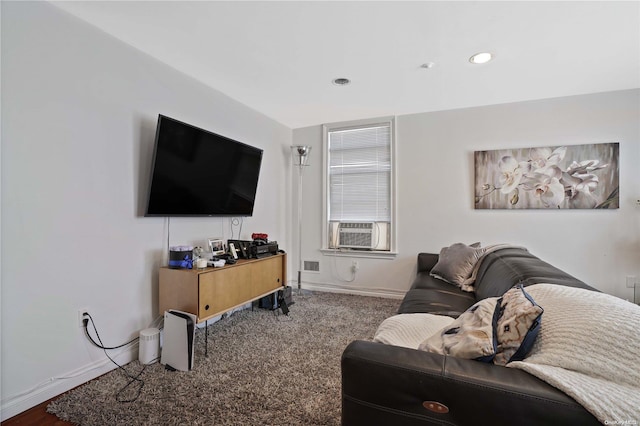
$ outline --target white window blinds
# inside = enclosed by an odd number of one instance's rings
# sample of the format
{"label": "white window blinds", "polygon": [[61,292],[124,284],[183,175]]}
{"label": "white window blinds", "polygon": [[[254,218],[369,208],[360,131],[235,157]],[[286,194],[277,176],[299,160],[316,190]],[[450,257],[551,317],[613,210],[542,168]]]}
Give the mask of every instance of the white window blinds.
{"label": "white window blinds", "polygon": [[360,221],[391,222],[391,124],[385,124],[354,129],[334,130],[328,132],[329,154],[329,221]]}

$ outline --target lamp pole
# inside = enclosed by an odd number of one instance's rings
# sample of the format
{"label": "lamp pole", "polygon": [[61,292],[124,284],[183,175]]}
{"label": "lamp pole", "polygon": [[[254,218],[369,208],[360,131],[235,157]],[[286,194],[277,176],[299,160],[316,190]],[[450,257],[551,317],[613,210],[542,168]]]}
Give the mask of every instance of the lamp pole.
{"label": "lamp pole", "polygon": [[298,208],[297,218],[298,224],[298,272],[297,277],[298,293],[302,293],[301,284],[301,276],[303,268],[302,251],[302,231],[303,227],[302,216],[303,188],[303,171],[305,166],[307,166],[308,157],[311,150],[311,146],[298,145],[291,147],[294,158],[295,164],[298,168],[299,173],[298,188],[298,202],[297,200]]}
{"label": "lamp pole", "polygon": [[302,231],[303,227],[302,220],[302,202],[303,192],[302,188],[303,178],[303,167],[301,164],[298,168],[299,170],[298,193],[298,212],[297,216],[298,224],[298,272],[297,277],[298,293],[301,294],[301,274],[303,269],[302,250]]}

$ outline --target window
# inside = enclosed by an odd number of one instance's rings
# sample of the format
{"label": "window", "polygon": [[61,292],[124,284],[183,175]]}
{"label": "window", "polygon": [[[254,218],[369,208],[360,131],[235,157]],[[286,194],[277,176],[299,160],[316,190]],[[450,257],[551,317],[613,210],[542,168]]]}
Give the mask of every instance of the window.
{"label": "window", "polygon": [[393,248],[394,188],[393,157],[394,123],[392,119],[356,123],[349,125],[328,125],[324,127],[325,157],[325,233],[324,248],[369,252],[391,252]]}

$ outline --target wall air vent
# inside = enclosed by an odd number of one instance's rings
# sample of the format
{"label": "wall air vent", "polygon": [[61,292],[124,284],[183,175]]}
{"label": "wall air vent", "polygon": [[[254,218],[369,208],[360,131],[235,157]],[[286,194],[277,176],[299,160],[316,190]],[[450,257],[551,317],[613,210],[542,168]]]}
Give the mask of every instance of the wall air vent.
{"label": "wall air vent", "polygon": [[376,225],[374,222],[341,222],[338,226],[338,242],[337,247],[342,248],[370,249],[374,248],[377,242]]}
{"label": "wall air vent", "polygon": [[303,269],[306,272],[320,272],[320,268],[319,261],[309,261],[305,260],[304,262]]}

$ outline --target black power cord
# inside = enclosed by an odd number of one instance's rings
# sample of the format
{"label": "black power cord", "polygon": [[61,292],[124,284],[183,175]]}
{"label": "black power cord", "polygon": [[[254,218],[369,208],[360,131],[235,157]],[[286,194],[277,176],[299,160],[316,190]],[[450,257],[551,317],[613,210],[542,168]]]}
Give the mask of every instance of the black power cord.
{"label": "black power cord", "polygon": [[[87,338],[90,340],[93,345],[103,350],[108,359],[117,366],[117,368],[123,371],[126,377],[130,379],[127,384],[120,389],[116,394],[116,401],[123,403],[135,402],[139,397],[144,386],[144,381],[140,377],[144,372],[148,364],[145,364],[140,372],[135,375],[130,374],[126,369],[109,356],[106,350],[111,350],[121,348],[137,341],[139,337],[133,339],[126,343],[117,346],[109,347],[104,345],[100,337],[94,321],[90,314],[86,313],[87,318],[83,319],[83,324]],[[135,382],[138,386],[134,396],[134,397],[126,399],[121,396],[122,393]],[[90,321],[98,341],[97,343],[89,333],[88,324]],[[154,362],[158,360],[156,359],[151,361]]]}

